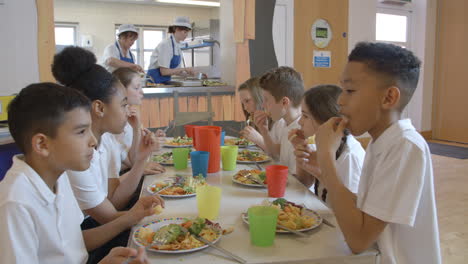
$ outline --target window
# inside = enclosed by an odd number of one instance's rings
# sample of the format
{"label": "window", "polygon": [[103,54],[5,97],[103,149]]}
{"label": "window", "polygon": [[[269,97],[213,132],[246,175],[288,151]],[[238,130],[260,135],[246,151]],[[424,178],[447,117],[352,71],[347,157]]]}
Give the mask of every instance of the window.
{"label": "window", "polygon": [[404,10],[400,10],[380,8],[376,15],[376,41],[390,43],[401,46],[405,48],[409,48],[410,46],[409,35],[410,37],[410,11]]}
{"label": "window", "polygon": [[[166,27],[154,26],[135,25],[135,26],[139,32],[138,40],[132,45],[131,50],[134,55],[135,55],[136,63],[140,65],[145,70],[147,70],[150,62],[150,58],[153,51],[157,46],[160,42],[166,38]],[[120,25],[116,25],[116,33]]]}
{"label": "window", "polygon": [[76,23],[56,22],[55,25],[55,41],[56,49],[67,46],[74,45],[78,45],[78,38],[77,36],[78,32],[77,27],[78,29],[78,24]]}

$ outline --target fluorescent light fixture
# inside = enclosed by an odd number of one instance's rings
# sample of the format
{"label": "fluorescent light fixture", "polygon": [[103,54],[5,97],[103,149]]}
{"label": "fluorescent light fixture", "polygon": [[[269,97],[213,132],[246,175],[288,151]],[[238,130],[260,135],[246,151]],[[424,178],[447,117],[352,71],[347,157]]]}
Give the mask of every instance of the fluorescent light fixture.
{"label": "fluorescent light fixture", "polygon": [[180,0],[154,0],[157,2],[166,3],[179,4],[190,5],[209,6],[219,7],[220,5],[220,3],[219,2],[201,1]]}

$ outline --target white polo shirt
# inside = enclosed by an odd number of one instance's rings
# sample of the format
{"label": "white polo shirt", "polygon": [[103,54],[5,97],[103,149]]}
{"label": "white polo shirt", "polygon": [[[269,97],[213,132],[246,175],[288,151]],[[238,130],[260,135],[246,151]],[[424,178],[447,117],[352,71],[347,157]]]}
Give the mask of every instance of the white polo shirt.
{"label": "white polo shirt", "polygon": [[357,196],[357,206],[364,212],[388,223],[386,227],[379,237],[377,243],[381,252],[381,264],[390,264],[441,263],[438,226],[434,191],[432,163],[429,148],[423,137],[414,128],[409,119],[397,121],[384,132],[376,141],[369,144],[366,155]]}
{"label": "white polo shirt", "polygon": [[[172,34],[169,34],[169,37],[159,43],[159,44],[154,50],[152,54],[150,59],[150,63],[148,69],[156,69],[160,67],[170,68],[170,63],[174,54],[172,46],[172,43],[174,43],[174,47],[175,55],[181,55],[182,53],[180,46],[175,40],[176,39],[171,38]],[[180,68],[182,63],[182,58],[180,63],[177,68]]]}
{"label": "white polo shirt", "polygon": [[120,134],[114,134],[116,144],[117,142],[117,147],[120,148],[120,154],[121,161],[123,161],[127,158],[128,154],[133,142],[133,127],[127,122],[123,132]]}
{"label": "white polo shirt", "polygon": [[290,130],[300,128],[300,126],[298,123],[300,116],[298,118],[288,125],[286,127],[286,123],[285,121],[285,125],[282,129],[280,135],[280,145],[281,143],[280,151],[279,164],[282,165],[290,167],[288,172],[292,174],[296,172],[296,159],[294,153],[294,148],[288,138],[288,134]]}
{"label": "white polo shirt", "polygon": [[269,134],[275,144],[279,144],[281,139],[281,133],[286,126],[284,119],[280,118],[282,119],[280,119],[273,123],[271,130],[270,129]]}
{"label": "white polo shirt", "polygon": [[108,192],[108,178],[118,178],[119,174],[121,161],[120,158],[120,151],[113,135],[109,133],[104,133],[101,137],[101,141],[98,147],[94,151],[90,167],[88,170],[80,172],[74,171],[67,171],[72,188],[75,196],[81,209],[84,210],[90,209],[95,207],[102,203],[107,196]]}
{"label": "white polo shirt", "polygon": [[56,185],[56,193],[53,193],[43,180],[29,165],[24,162],[22,155],[18,155],[13,158],[13,164],[0,185],[0,233],[1,263],[7,264],[12,263],[26,263],[30,264],[39,263],[50,264],[77,263],[86,263],[88,255],[84,242],[80,225],[83,220],[83,215],[73,195],[66,173],[62,174],[58,179]]}
{"label": "white polo shirt", "polygon": [[[346,141],[345,147],[343,151],[336,161],[336,168],[338,176],[343,184],[353,193],[357,193],[359,185],[361,174],[366,152],[364,150],[361,145],[352,135],[348,135]],[[317,196],[323,199],[324,186],[319,183]],[[309,189],[315,192],[315,186],[313,186]],[[315,149],[315,144],[313,144]]]}
{"label": "white polo shirt", "polygon": [[[109,65],[108,66],[107,60],[110,58],[115,58],[120,60],[120,55],[119,50],[115,44],[116,42],[112,42],[114,43],[108,45],[104,50],[103,56],[102,57],[100,63],[103,67],[111,73],[117,69]],[[129,49],[125,55],[126,58],[131,58],[131,53],[132,55],[135,60],[135,56]],[[117,41],[117,45],[119,46],[120,50],[121,51],[123,50],[122,49],[118,41]]]}

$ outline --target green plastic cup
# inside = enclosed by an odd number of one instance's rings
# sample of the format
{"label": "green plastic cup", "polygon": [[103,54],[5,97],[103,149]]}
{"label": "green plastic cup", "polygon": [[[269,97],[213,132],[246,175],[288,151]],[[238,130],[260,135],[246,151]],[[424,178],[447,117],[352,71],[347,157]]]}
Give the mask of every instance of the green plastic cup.
{"label": "green plastic cup", "polygon": [[278,215],[278,210],[270,206],[255,206],[248,209],[248,216],[250,235],[251,243],[256,246],[267,247],[273,245],[276,232],[277,219]]}
{"label": "green plastic cup", "polygon": [[238,152],[238,146],[221,146],[221,152],[222,166],[224,171],[231,171],[236,169],[236,165]]}
{"label": "green plastic cup", "polygon": [[186,148],[174,148],[172,151],[173,154],[174,168],[177,170],[187,169],[188,157],[190,149]]}
{"label": "green plastic cup", "polygon": [[203,186],[199,186],[196,190],[196,195],[197,205],[199,217],[206,218],[210,220],[214,220],[218,217],[219,213],[221,197],[221,192],[222,192],[221,188],[208,185]]}

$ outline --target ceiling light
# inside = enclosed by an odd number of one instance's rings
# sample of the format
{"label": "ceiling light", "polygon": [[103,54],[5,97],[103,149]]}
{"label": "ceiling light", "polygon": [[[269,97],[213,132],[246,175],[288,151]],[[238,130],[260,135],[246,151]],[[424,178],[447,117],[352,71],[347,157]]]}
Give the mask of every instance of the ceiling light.
{"label": "ceiling light", "polygon": [[210,6],[219,7],[220,5],[220,3],[219,2],[201,1],[180,0],[156,0],[157,2],[166,3],[178,4],[193,5],[206,6]]}

